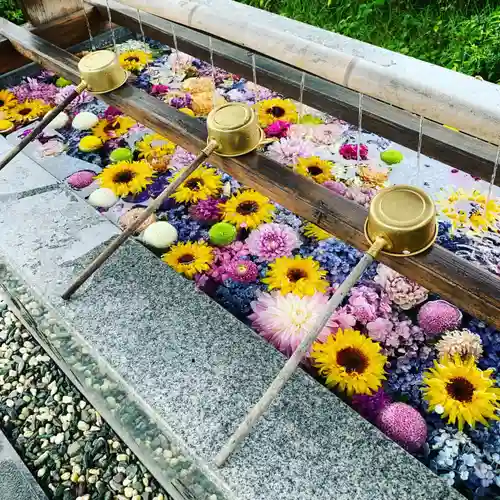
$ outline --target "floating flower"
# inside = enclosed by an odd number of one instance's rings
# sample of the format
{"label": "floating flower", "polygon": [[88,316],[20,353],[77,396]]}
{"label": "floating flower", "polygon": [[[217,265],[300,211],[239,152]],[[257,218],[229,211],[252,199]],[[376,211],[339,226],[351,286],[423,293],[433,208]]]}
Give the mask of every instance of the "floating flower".
{"label": "floating flower", "polygon": [[209,231],[209,237],[210,243],[216,246],[225,246],[229,245],[236,239],[237,233],[235,226],[227,222],[218,222],[212,226]]}
{"label": "floating flower", "polygon": [[387,150],[380,153],[380,159],[386,163],[386,164],[391,165],[400,163],[404,159],[403,155],[400,151],[389,149],[391,150]]}
{"label": "floating flower", "polygon": [[143,158],[147,160],[173,154],[175,150],[176,145],[165,137],[156,133],[154,134],[146,134],[141,140],[137,142],[135,146],[139,153],[139,158]]}
{"label": "floating flower", "polygon": [[311,258],[303,258],[298,255],[293,258],[287,257],[281,257],[269,265],[269,269],[266,276],[261,282],[268,285],[269,290],[279,290],[282,294],[293,293],[301,297],[307,295],[311,296],[318,292],[324,293],[328,286],[328,281],[324,279],[326,272],[320,268],[319,264]]}
{"label": "floating flower", "polygon": [[323,186],[337,194],[341,196],[344,196],[347,190],[347,186],[344,183],[336,181],[328,180],[323,183]]}
{"label": "floating flower", "polygon": [[374,280],[376,283],[380,284],[387,294],[390,300],[404,310],[410,309],[427,300],[428,295],[428,291],[423,287],[396,272],[383,264],[377,265],[377,274]]}
{"label": "floating flower", "polygon": [[16,97],[13,93],[8,90],[4,89],[0,90],[0,111],[5,111],[17,105],[17,101]]}
{"label": "floating flower", "polygon": [[278,120],[286,121],[292,123],[296,123],[298,114],[294,103],[288,99],[273,98],[273,99],[262,100],[255,105],[259,121],[260,127],[266,127],[274,122]]}
{"label": "floating flower", "polygon": [[487,419],[499,420],[496,413],[500,408],[500,389],[494,387],[494,381],[491,377],[494,369],[482,370],[477,368],[473,357],[463,360],[456,354],[452,361],[448,356],[434,363],[434,367],[425,372],[422,391],[425,399],[429,404],[429,411],[439,410],[442,419],[448,417],[448,423],[456,424],[461,432],[466,422],[473,428],[477,422],[488,425]]}
{"label": "floating flower", "polygon": [[440,358],[447,356],[451,358],[458,354],[463,359],[470,357],[474,357],[477,361],[481,356],[483,350],[481,338],[478,334],[473,333],[467,329],[461,330],[454,330],[446,332],[436,345],[437,350]]}
{"label": "floating flower", "polygon": [[267,152],[269,156],[276,161],[283,164],[292,166],[296,165],[300,157],[307,157],[313,155],[313,146],[310,142],[300,139],[283,138],[279,141],[275,142],[269,146]]}
{"label": "floating flower", "polygon": [[104,142],[108,140],[120,137],[127,133],[136,123],[132,118],[125,116],[119,116],[109,121],[106,119],[101,119],[96,126],[92,129],[93,135],[97,136]]}
{"label": "floating flower", "polygon": [[424,331],[426,333],[433,336],[442,333],[446,330],[459,328],[462,318],[462,314],[458,308],[443,300],[437,300],[425,303],[421,308],[418,314],[418,321],[420,326]]}
{"label": "floating flower", "polygon": [[[84,104],[92,102],[94,100],[94,96],[90,93],[86,91],[83,91],[74,99],[68,104],[66,109],[73,110]],[[68,85],[61,89],[54,98],[54,103],[57,105],[61,103],[75,90],[76,86],[74,85]]]}
{"label": "floating flower", "polygon": [[212,78],[208,77],[200,77],[196,78],[188,78],[184,80],[181,86],[182,90],[189,93],[193,94],[205,92],[214,92],[215,88]]}
{"label": "floating flower", "polygon": [[40,99],[28,99],[21,103],[8,109],[8,118],[18,123],[23,124],[34,120],[46,114],[50,110],[50,106]]}
{"label": "floating flower", "polygon": [[[251,302],[252,314],[248,317],[252,322],[252,327],[267,340],[285,355],[290,356],[296,349],[302,340],[316,325],[323,315],[328,300],[326,296],[320,293],[301,297],[291,293],[284,295],[274,292],[270,294],[261,292],[256,301]],[[324,342],[332,332],[334,325],[330,321],[321,332],[318,337],[318,341]]]}
{"label": "floating flower", "polygon": [[[216,172],[214,168],[199,167],[183,182],[171,196],[173,198],[179,203],[195,203],[213,196],[217,195],[222,187],[221,177]],[[176,174],[171,178],[171,182],[177,178],[181,174]]]}
{"label": "floating flower", "polygon": [[145,52],[141,50],[133,50],[131,51],[123,52],[119,57],[120,64],[125,70],[133,72],[138,72],[145,68],[146,65],[153,60],[151,53]]}
{"label": "floating flower", "polygon": [[306,237],[314,239],[318,241],[326,240],[327,239],[332,238],[332,235],[313,223],[308,223],[303,227],[303,232]]}
{"label": "floating flower", "polygon": [[222,205],[223,216],[223,220],[233,223],[238,227],[245,227],[249,229],[254,229],[264,222],[269,222],[272,218],[275,208],[270,202],[268,198],[253,190],[244,190],[236,193]]}
{"label": "floating flower", "polygon": [[278,120],[267,126],[264,130],[266,137],[273,137],[282,138],[287,136],[287,133],[290,127],[290,123],[282,120]]}
{"label": "floating flower", "polygon": [[[339,153],[344,159],[349,160],[356,160],[358,157],[358,144],[343,144],[339,149]],[[365,144],[361,144],[359,148],[359,157],[363,160],[367,160],[368,156],[368,148]]]}
{"label": "floating flower", "polygon": [[375,423],[378,416],[383,409],[391,404],[393,401],[381,387],[378,391],[372,394],[356,394],[352,396],[351,404],[354,409],[366,419],[373,423]]}
{"label": "floating flower", "polygon": [[134,162],[121,162],[109,165],[96,177],[102,187],[111,189],[117,196],[125,196],[131,194],[136,194],[142,192],[148,185],[152,183],[153,170],[147,162],[143,161],[138,161]]}
{"label": "floating flower", "polygon": [[232,261],[227,265],[226,271],[228,278],[238,282],[246,283],[255,282],[259,275],[259,271],[257,265],[253,262],[249,260],[244,260],[243,259],[239,260]]}
{"label": "floating flower", "polygon": [[339,123],[332,123],[328,124],[324,124],[312,127],[312,133],[311,140],[316,144],[329,146],[335,144],[340,138],[346,130],[346,126]]}
{"label": "floating flower", "polygon": [[196,220],[203,222],[214,222],[219,221],[222,216],[221,207],[221,200],[214,198],[208,198],[200,201],[196,205],[192,205],[189,209],[190,216]]}
{"label": "floating flower", "polygon": [[157,84],[156,85],[152,85],[151,92],[152,95],[159,96],[167,94],[169,92],[169,88],[167,85]]}
{"label": "floating flower", "polygon": [[167,253],[162,256],[162,260],[170,266],[176,271],[183,274],[188,278],[192,279],[195,274],[204,272],[209,270],[214,257],[212,248],[206,242],[187,242],[185,243],[179,243],[173,246]]}
{"label": "floating flower", "polygon": [[362,166],[359,170],[359,177],[364,184],[365,187],[374,188],[384,187],[388,179],[388,170],[383,170]]}
{"label": "floating flower", "polygon": [[318,368],[320,374],[326,377],[326,385],[330,387],[337,387],[348,395],[357,394],[371,394],[381,386],[382,380],[386,378],[384,368],[387,358],[380,352],[381,348],[379,344],[354,329],[337,330],[336,335],[330,335],[324,343],[314,343],[311,357],[314,361],[314,366]]}
{"label": "floating flower", "polygon": [[226,103],[225,99],[216,92],[218,91],[213,91],[209,92],[201,92],[193,95],[192,100],[191,107],[196,117],[197,116],[207,116],[214,107],[220,106]]}
{"label": "floating flower", "polygon": [[297,164],[295,165],[294,170],[298,173],[304,176],[312,179],[319,184],[329,180],[333,180],[334,177],[332,173],[333,163],[322,159],[316,156],[305,158],[298,158]]}
{"label": "floating flower", "polygon": [[[141,217],[146,210],[145,208],[139,207],[135,207],[130,210],[122,215],[119,219],[119,224],[122,229],[126,229],[130,226],[135,223],[137,219]],[[145,230],[147,227],[156,222],[156,217],[153,213],[136,229],[135,233],[137,234]]]}
{"label": "floating flower", "polygon": [[268,223],[260,226],[256,229],[252,231],[246,241],[250,254],[255,256],[264,261],[271,261],[279,257],[287,256],[291,256],[293,250],[299,247],[301,243],[297,233],[291,228],[285,224]]}

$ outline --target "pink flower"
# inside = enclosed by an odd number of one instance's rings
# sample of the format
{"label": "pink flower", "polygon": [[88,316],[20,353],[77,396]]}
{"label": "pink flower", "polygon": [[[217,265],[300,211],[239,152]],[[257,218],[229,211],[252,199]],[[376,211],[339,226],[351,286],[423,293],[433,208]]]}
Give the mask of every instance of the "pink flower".
{"label": "pink flower", "polygon": [[332,145],[342,136],[346,129],[346,126],[338,123],[332,123],[326,124],[318,125],[312,128],[312,141],[319,145]]}
{"label": "pink flower", "polygon": [[377,274],[374,279],[376,283],[380,284],[387,294],[390,300],[404,310],[410,309],[427,300],[428,295],[428,291],[423,287],[396,272],[383,264],[379,264],[377,268]]}
{"label": "pink flower", "polygon": [[293,124],[289,129],[288,134],[289,139],[301,140],[311,140],[313,136],[313,128],[311,125],[301,124]]}
{"label": "pink flower", "polygon": [[444,332],[446,330],[453,330],[459,328],[462,318],[462,314],[460,310],[451,304],[443,300],[437,300],[428,302],[422,306],[418,314],[418,321],[421,328],[429,335],[434,336]]}
{"label": "pink flower", "polygon": [[157,84],[155,85],[153,85],[151,89],[151,94],[156,96],[161,95],[167,94],[169,92],[169,88],[167,85]]}
{"label": "pink flower", "polygon": [[384,291],[379,292],[375,288],[363,285],[354,287],[351,291],[350,297],[348,301],[349,309],[350,313],[353,314],[358,321],[365,325],[370,322],[375,321],[379,317],[383,317],[388,318],[392,310],[387,296]]}
{"label": "pink flower", "polygon": [[220,283],[231,277],[229,270],[230,266],[234,261],[238,261],[248,256],[249,254],[247,245],[240,241],[235,241],[229,245],[222,247],[214,248],[214,260],[211,268],[206,274],[215,281]]}
{"label": "pink flower", "polygon": [[[253,313],[248,316],[254,329],[284,354],[290,356],[298,346],[303,337],[314,328],[324,311],[328,300],[326,296],[318,293],[312,296],[301,297],[291,294],[281,295],[278,291],[270,294],[266,293],[260,294],[257,300],[251,303]],[[319,342],[324,342],[331,333],[336,331],[338,327],[331,320],[318,336]]]}
{"label": "pink flower", "polygon": [[330,319],[329,326],[334,334],[339,328],[343,330],[354,327],[356,323],[356,319],[353,314],[350,313],[347,306],[344,306],[337,309],[333,314]]}
{"label": "pink flower", "polygon": [[104,118],[111,122],[112,121],[117,117],[122,115],[123,113],[117,108],[113,106],[108,106],[104,112]]}
{"label": "pink flower", "polygon": [[220,210],[221,199],[208,198],[204,200],[200,200],[197,204],[193,205],[189,208],[189,213],[191,217],[199,221],[204,222],[212,222],[219,221],[221,217],[221,208]]}
{"label": "pink flower", "polygon": [[384,342],[389,334],[393,331],[393,324],[390,320],[383,318],[379,317],[373,321],[369,322],[366,326],[368,334],[373,340],[380,342]]}
{"label": "pink flower", "polygon": [[180,147],[177,147],[174,153],[171,158],[169,166],[175,171],[181,170],[191,163],[195,159],[195,155]]}
{"label": "pink flower", "polygon": [[40,99],[49,104],[54,104],[56,95],[61,90],[53,84],[44,83],[35,78],[27,77],[25,82],[11,89],[19,102],[23,102],[27,99]]}
{"label": "pink flower", "polygon": [[[339,148],[339,152],[343,157],[344,159],[349,160],[357,160],[358,146],[357,144],[344,144]],[[359,149],[360,159],[366,160],[368,153],[368,147],[362,143]]]}
{"label": "pink flower", "polygon": [[299,157],[306,157],[313,156],[314,151],[313,146],[310,142],[304,140],[298,139],[282,138],[279,142],[275,142],[269,146],[267,152],[270,157],[276,161],[283,164],[292,166],[297,164]]}
{"label": "pink flower", "polygon": [[372,198],[376,195],[376,190],[372,188],[352,186],[348,186],[343,196],[348,199],[352,200],[361,205],[367,208],[371,202]]}
{"label": "pink flower", "polygon": [[277,120],[270,125],[265,128],[264,131],[267,137],[274,137],[281,138],[286,137],[289,128],[291,124],[289,122],[281,120]]}
{"label": "pink flower", "polygon": [[270,223],[263,224],[256,229],[252,231],[246,241],[250,254],[256,256],[262,261],[272,261],[279,257],[287,256],[291,256],[293,250],[302,245],[298,235],[291,227],[284,224]]}
{"label": "pink flower", "polygon": [[[86,91],[83,91],[68,105],[68,110],[74,110],[80,105],[92,102],[94,99],[93,95]],[[54,99],[55,104],[59,104],[64,101],[64,99],[77,87],[74,85],[69,85],[60,89]]]}
{"label": "pink flower", "polygon": [[327,180],[329,181],[325,181],[322,185],[332,191],[339,195],[344,196],[347,190],[347,187],[343,183],[335,181]]}
{"label": "pink flower", "polygon": [[231,261],[227,267],[226,271],[229,276],[229,278],[235,281],[247,283],[256,281],[259,275],[259,271],[257,265],[253,262],[249,260],[235,260]]}

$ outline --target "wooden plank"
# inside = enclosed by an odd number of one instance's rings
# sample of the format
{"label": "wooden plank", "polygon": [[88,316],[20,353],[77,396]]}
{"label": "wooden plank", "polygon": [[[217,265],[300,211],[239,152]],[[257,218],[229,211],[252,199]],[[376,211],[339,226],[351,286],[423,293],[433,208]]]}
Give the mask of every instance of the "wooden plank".
{"label": "wooden plank", "polygon": [[[486,181],[490,183],[497,149],[493,145],[462,133],[457,133],[429,120],[423,122],[422,153]],[[419,131],[419,118],[410,113],[365,95],[363,102],[363,128],[414,150],[417,150]],[[304,103],[351,123],[358,123],[358,93],[307,73],[303,99]],[[298,101],[300,94],[301,72],[279,62],[256,54],[257,82]],[[219,40],[213,40],[214,63],[218,66],[253,81],[251,53],[244,49]],[[208,37],[191,29],[176,25],[175,31],[179,49],[197,58],[209,61]],[[173,47],[172,23],[146,12],[141,12],[141,19],[144,31],[147,36]],[[113,22],[136,32],[140,31],[136,10],[113,1],[109,2]],[[88,3],[95,6],[103,17],[107,15],[105,0],[88,0]],[[495,178],[495,184],[500,186],[500,174]]]}
{"label": "wooden plank", "polygon": [[35,26],[41,25],[55,20],[75,12],[82,9],[82,0],[21,0],[20,5],[28,21]]}
{"label": "wooden plank", "polygon": [[[222,158],[214,155],[210,160],[213,164],[227,172],[245,185],[256,189],[297,214],[316,223],[321,227],[357,248],[365,250],[367,246],[363,232],[363,226],[367,213],[365,209],[348,200],[334,194],[325,188],[295,173],[290,169],[273,161],[261,154],[253,153],[240,158]],[[472,265],[436,244],[428,253],[415,257],[399,259],[381,255],[379,260],[445,298],[477,317],[500,328],[500,279],[488,272]],[[182,113],[140,90],[127,85],[116,91],[99,96],[103,101],[120,109],[137,120],[192,152],[197,152],[205,145],[207,136],[204,124]],[[78,59],[73,55],[6,21],[0,20],[1,32],[10,39],[16,48],[27,57],[75,82],[79,80],[77,65]]]}
{"label": "wooden plank", "polygon": [[[89,37],[86,21],[83,10],[74,13],[46,24],[35,27],[28,25],[24,26],[39,36],[61,47],[66,48],[79,43],[88,39]],[[2,37],[0,40],[0,73],[5,73],[23,66],[31,61],[20,54],[12,45],[8,39]],[[105,29],[107,25],[107,20],[101,16],[98,10],[87,6],[87,14],[92,34],[96,35]]]}

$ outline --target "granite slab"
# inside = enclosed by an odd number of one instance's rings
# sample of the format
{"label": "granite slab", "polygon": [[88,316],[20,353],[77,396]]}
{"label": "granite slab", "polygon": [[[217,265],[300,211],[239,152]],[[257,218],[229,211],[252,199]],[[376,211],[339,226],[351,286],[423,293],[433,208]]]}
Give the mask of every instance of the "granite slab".
{"label": "granite slab", "polygon": [[284,363],[283,356],[225,310],[164,264],[144,247],[132,240],[123,246],[68,303],[58,297],[72,277],[94,257],[100,246],[117,231],[113,225],[75,196],[59,187],[54,190],[17,199],[0,200],[0,254],[33,289],[98,352],[100,359],[117,373],[134,394],[138,394],[150,411],[228,492],[228,497],[240,500],[269,500],[291,498],[295,500],[360,499],[459,499],[460,495],[352,410],[334,395],[301,370],[297,372],[276,402],[248,439],[223,468],[216,469],[212,461],[217,452]]}

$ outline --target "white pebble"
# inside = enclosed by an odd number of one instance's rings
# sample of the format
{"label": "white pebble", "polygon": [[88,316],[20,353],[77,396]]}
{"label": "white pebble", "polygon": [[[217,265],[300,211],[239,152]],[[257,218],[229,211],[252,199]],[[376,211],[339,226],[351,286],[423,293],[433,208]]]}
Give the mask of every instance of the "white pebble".
{"label": "white pebble", "polygon": [[63,396],[62,398],[62,402],[63,404],[67,404],[72,403],[72,397],[68,396]]}
{"label": "white pebble", "polygon": [[99,188],[92,192],[89,197],[87,201],[94,207],[106,208],[106,209],[111,207],[118,201],[118,197],[114,194],[112,190],[108,188]]}
{"label": "white pebble", "polygon": [[134,495],[134,489],[130,487],[126,487],[124,490],[125,497],[128,498],[132,498]]}
{"label": "white pebble", "polygon": [[70,479],[71,475],[71,473],[70,472],[66,472],[62,474],[61,475],[61,479],[62,481],[66,481],[66,480]]}
{"label": "white pebble", "polygon": [[178,236],[176,228],[166,221],[159,221],[151,224],[146,228],[142,234],[142,239],[145,244],[157,248],[162,249],[167,248],[173,244],[177,240]]}
{"label": "white pebble", "polygon": [[80,421],[77,424],[77,428],[82,431],[87,431],[89,428],[89,426],[86,422]]}
{"label": "white pebble", "polygon": [[97,116],[93,113],[89,112],[82,112],[77,114],[74,118],[72,122],[72,127],[77,130],[87,130],[92,128],[97,124],[99,120]]}
{"label": "white pebble", "polygon": [[14,405],[14,401],[11,399],[7,399],[6,404],[8,407],[12,408]]}
{"label": "white pebble", "polygon": [[128,461],[128,456],[125,454],[118,454],[116,458],[118,462],[121,462]]}

